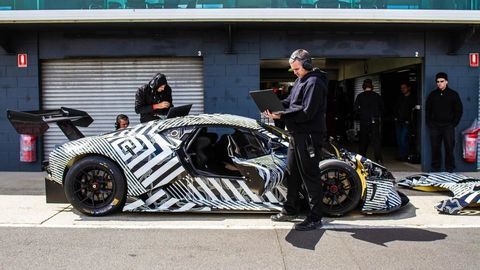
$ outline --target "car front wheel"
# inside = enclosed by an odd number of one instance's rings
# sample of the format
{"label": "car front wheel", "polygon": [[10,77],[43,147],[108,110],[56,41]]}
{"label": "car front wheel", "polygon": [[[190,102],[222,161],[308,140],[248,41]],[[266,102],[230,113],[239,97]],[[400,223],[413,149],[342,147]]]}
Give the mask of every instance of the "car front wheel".
{"label": "car front wheel", "polygon": [[87,215],[98,216],[108,215],[117,211],[123,207],[126,197],[126,183],[124,175],[117,165],[110,160],[103,157],[93,156],[91,157],[86,157],[74,163],[67,173],[64,182],[64,188],[66,197],[75,209]]}
{"label": "car front wheel", "polygon": [[344,215],[352,210],[357,206],[361,199],[362,189],[360,178],[353,168],[343,161],[331,159],[333,160],[325,160],[320,163],[320,175],[323,186],[323,210],[326,215],[333,216],[340,216]]}

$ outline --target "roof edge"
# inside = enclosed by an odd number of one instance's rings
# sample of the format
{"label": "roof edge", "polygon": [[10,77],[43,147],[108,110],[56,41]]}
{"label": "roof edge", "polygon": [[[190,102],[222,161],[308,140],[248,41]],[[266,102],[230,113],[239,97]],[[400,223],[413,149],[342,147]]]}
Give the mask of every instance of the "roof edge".
{"label": "roof edge", "polygon": [[0,11],[0,24],[46,24],[107,23],[170,22],[224,22],[228,23],[241,22],[304,22],[357,23],[394,23],[411,24],[415,23],[430,24],[480,24],[480,11],[474,10],[417,10],[361,9],[282,9],[269,9],[146,9],[100,10],[24,10]]}

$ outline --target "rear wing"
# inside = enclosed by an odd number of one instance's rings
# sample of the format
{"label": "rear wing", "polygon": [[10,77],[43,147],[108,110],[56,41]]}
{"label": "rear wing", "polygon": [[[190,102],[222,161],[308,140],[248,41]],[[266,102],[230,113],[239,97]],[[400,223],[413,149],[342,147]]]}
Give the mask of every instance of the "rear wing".
{"label": "rear wing", "polygon": [[7,117],[12,125],[19,134],[27,134],[37,136],[43,135],[49,129],[49,123],[56,123],[69,140],[74,140],[85,137],[77,127],[78,126],[83,127],[87,127],[94,121],[86,112],[65,107],[61,107],[60,109],[51,110],[29,111],[25,111],[21,112],[17,111],[7,110]]}

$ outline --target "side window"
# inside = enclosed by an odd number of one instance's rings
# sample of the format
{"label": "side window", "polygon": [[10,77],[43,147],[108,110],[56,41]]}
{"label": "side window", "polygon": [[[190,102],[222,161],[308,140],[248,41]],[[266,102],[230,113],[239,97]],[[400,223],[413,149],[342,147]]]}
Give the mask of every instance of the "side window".
{"label": "side window", "polygon": [[190,133],[194,131],[194,129],[190,128],[173,128],[171,129],[164,130],[159,133],[160,134],[167,140],[167,141],[173,145],[177,146],[190,135]]}
{"label": "side window", "polygon": [[237,168],[236,168],[228,154],[228,149],[229,141],[228,137],[235,129],[222,127],[199,127],[192,134],[192,138],[186,143],[186,153],[190,158],[192,164],[199,172],[219,175],[234,176],[240,177],[241,176]]}
{"label": "side window", "polygon": [[219,127],[205,126],[203,127],[197,127],[194,131],[190,133],[190,138],[185,145],[185,151],[188,156],[191,163],[196,170],[201,173],[232,176],[242,176],[231,158],[231,154],[242,159],[251,159],[269,154],[268,146],[268,140],[251,130],[231,127]]}
{"label": "side window", "polygon": [[234,149],[233,150],[236,156],[246,159],[250,159],[265,155],[269,154],[268,153],[267,146],[266,148],[267,143],[264,138],[257,135],[250,131],[245,130],[235,129],[234,133],[230,135],[234,145]]}

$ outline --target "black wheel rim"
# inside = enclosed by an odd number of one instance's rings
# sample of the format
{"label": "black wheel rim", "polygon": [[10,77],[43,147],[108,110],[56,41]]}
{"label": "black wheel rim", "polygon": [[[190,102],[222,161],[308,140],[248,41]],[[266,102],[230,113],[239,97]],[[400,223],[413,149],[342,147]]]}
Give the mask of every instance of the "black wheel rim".
{"label": "black wheel rim", "polygon": [[323,186],[323,203],[326,211],[328,212],[332,211],[333,212],[341,211],[342,209],[346,209],[357,203],[355,198],[357,197],[354,193],[356,192],[358,183],[351,174],[347,170],[332,168],[333,169],[328,169],[321,172],[321,178]]}
{"label": "black wheel rim", "polygon": [[82,169],[81,172],[76,175],[73,187],[73,193],[78,202],[84,206],[92,209],[95,208],[101,208],[111,203],[114,196],[115,185],[113,176],[109,170],[101,166],[92,166]]}

